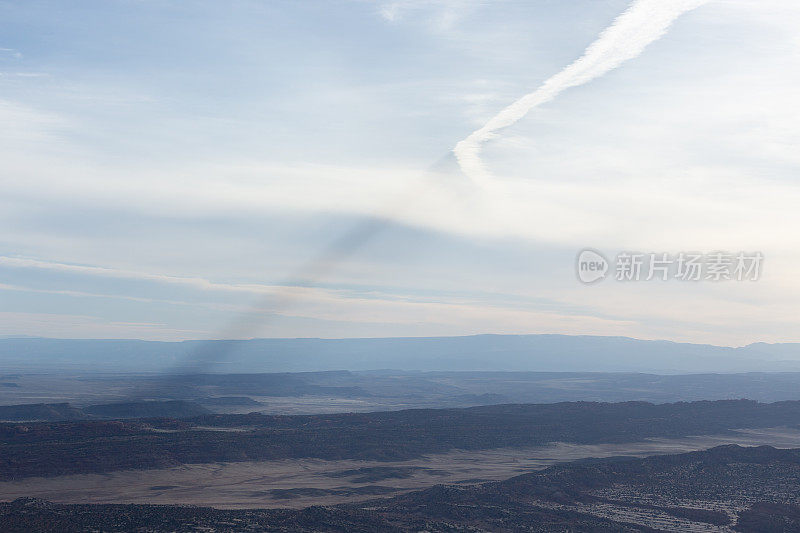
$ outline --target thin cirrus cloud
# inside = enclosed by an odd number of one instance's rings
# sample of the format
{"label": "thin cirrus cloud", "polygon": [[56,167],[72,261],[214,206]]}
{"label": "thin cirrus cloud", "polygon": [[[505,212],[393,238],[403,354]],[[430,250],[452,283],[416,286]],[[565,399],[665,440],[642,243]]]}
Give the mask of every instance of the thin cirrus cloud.
{"label": "thin cirrus cloud", "polygon": [[[633,323],[629,320],[594,316],[555,309],[542,309],[501,300],[490,303],[483,299],[462,296],[438,297],[383,293],[375,291],[351,291],[313,287],[272,287],[255,284],[227,284],[192,278],[145,273],[118,269],[6,257],[0,257],[0,265],[10,268],[30,270],[43,270],[93,277],[106,277],[141,280],[148,283],[178,285],[190,289],[194,297],[193,301],[183,301],[133,296],[125,294],[104,294],[70,290],[33,288],[17,285],[0,284],[0,291],[27,292],[71,297],[78,301],[97,298],[115,299],[160,305],[177,305],[239,314],[240,318],[255,321],[246,336],[262,335],[283,336],[302,331],[293,322],[312,320],[335,325],[333,336],[363,335],[389,324],[400,334],[408,335],[421,329],[428,334],[465,332],[478,333],[488,326],[499,332],[511,333],[529,323],[536,323],[542,331],[559,332],[569,324],[585,332],[622,331]],[[188,337],[216,337],[221,331],[171,326],[161,323],[136,324],[85,315],[71,316],[52,323],[51,335],[63,336],[67,323],[75,323],[77,332],[96,324],[100,335],[112,334],[129,324],[140,335],[153,339],[182,339]],[[277,296],[288,290],[293,300],[293,306],[276,308],[262,299],[260,305],[248,305],[239,299],[202,298],[210,292],[259,295],[270,294]],[[0,333],[30,333],[18,325],[34,316],[29,313],[6,313],[7,319]],[[273,320],[264,323],[264,317],[271,315]],[[40,318],[44,320],[52,313],[44,313]]]}
{"label": "thin cirrus cloud", "polygon": [[216,283],[199,277],[186,277],[147,273],[128,270],[95,266],[81,265],[14,257],[0,256],[0,266],[49,270],[106,277],[133,279],[183,285],[205,290],[218,290],[253,293],[265,292],[275,290],[278,286],[235,284]]}

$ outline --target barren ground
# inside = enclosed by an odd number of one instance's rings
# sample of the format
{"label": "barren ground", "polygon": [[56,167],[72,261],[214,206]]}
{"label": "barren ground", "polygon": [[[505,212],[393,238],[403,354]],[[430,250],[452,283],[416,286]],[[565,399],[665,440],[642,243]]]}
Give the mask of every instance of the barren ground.
{"label": "barren ground", "polygon": [[[503,479],[560,462],[592,457],[633,456],[680,453],[713,447],[722,444],[769,445],[781,448],[800,447],[800,430],[783,428],[757,430],[741,430],[732,435],[692,437],[677,439],[653,439],[641,442],[621,444],[583,445],[556,443],[548,446],[470,451],[457,450],[442,454],[434,454],[410,461],[390,462],[343,460],[333,461],[310,459],[187,465],[164,469],[119,471],[107,474],[84,474],[0,482],[0,500],[11,500],[25,495],[63,503],[133,503],[188,504],[228,508],[306,507],[310,505],[327,505],[364,500],[422,488],[437,484],[469,483]],[[356,474],[345,471],[372,468]],[[372,479],[364,480],[364,472],[372,475]]]}

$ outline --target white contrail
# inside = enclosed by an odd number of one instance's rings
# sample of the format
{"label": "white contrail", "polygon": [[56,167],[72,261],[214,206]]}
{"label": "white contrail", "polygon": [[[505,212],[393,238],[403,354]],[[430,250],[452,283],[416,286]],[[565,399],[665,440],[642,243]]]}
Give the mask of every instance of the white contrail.
{"label": "white contrail", "polygon": [[454,152],[462,171],[476,183],[484,184],[490,177],[480,157],[481,145],[496,135],[498,131],[513,124],[522,118],[532,109],[551,100],[566,89],[584,84],[612,70],[624,62],[641,54],[645,47],[665,34],[671,24],[682,14],[703,4],[709,0],[635,0],[585,51],[583,55],[561,71],[545,81],[537,90],[522,97],[501,111],[480,128],[456,145]]}

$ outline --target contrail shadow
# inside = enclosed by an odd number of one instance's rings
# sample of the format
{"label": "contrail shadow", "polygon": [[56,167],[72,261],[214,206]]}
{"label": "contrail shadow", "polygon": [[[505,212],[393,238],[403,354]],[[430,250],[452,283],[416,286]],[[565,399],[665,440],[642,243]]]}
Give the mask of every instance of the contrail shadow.
{"label": "contrail shadow", "polygon": [[[286,280],[282,287],[264,296],[220,330],[216,340],[204,342],[168,371],[154,377],[127,397],[127,401],[171,396],[186,383],[187,378],[192,375],[207,373],[219,363],[229,358],[240,343],[233,339],[249,339],[276,316],[287,310],[301,298],[303,290],[321,281],[346,259],[354,254],[392,225],[393,221],[415,204],[441,182],[435,179],[444,175],[435,171],[448,167],[455,168],[455,161],[451,152],[423,171],[423,180],[408,188],[391,201],[376,215],[356,224],[349,230],[333,241]],[[169,389],[173,394],[162,395],[158,393]]]}

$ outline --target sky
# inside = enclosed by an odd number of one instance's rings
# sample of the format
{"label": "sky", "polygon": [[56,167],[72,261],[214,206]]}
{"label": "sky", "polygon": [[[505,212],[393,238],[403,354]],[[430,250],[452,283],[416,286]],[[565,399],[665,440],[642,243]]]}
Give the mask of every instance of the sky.
{"label": "sky", "polygon": [[[638,0],[563,0],[239,1],[106,0],[69,2],[0,0],[0,335],[170,340],[231,337],[362,337],[548,333],[614,335],[737,346],[755,342],[800,342],[800,209],[800,106],[796,94],[800,79],[800,6],[795,0]],[[623,251],[662,253],[740,251],[763,253],[763,269],[758,281],[616,281],[612,276],[587,286],[576,277],[576,255],[588,247],[612,260]],[[357,246],[321,264],[327,249],[366,230],[376,230]]]}

